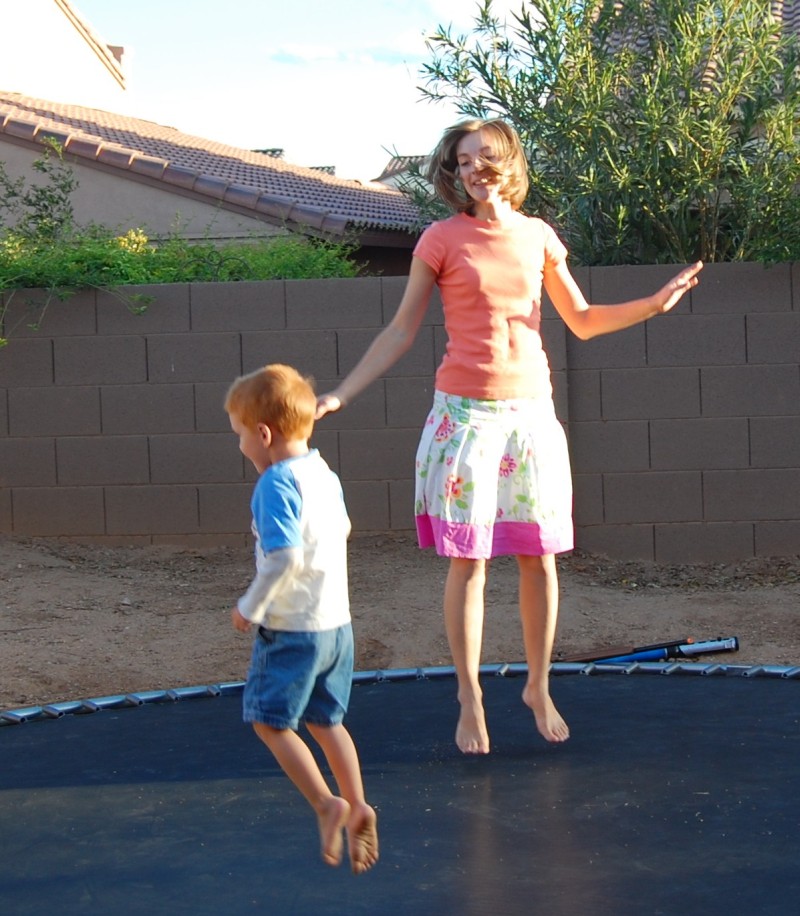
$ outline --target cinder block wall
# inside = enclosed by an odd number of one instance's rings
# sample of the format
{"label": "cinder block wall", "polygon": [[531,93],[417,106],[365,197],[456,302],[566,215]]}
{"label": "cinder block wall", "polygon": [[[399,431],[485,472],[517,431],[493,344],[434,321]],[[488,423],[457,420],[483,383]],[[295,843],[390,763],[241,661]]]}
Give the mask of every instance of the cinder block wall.
{"label": "cinder block wall", "polygon": [[[144,315],[136,315],[112,293],[88,291],[61,303],[33,290],[6,295],[5,331],[11,342],[0,353],[0,533],[118,542],[242,543],[249,525],[248,499],[255,475],[240,456],[221,404],[231,379],[266,362],[285,361],[314,376],[322,392],[348,371],[398,306],[405,279],[396,277],[347,280],[181,285],[126,289],[156,298]],[[543,332],[553,368],[557,409],[568,430],[573,458],[577,543],[585,549],[633,559],[685,562],[797,554],[800,542],[800,266],[708,265],[701,284],[674,314],[590,343],[575,340],[547,306]],[[341,476],[354,528],[362,532],[413,528],[413,466],[418,433],[431,401],[434,370],[445,346],[439,301],[431,308],[411,353],[343,413],[322,419],[312,440]],[[589,268],[575,272],[588,297],[599,303],[636,297],[656,287],[673,268]]]}

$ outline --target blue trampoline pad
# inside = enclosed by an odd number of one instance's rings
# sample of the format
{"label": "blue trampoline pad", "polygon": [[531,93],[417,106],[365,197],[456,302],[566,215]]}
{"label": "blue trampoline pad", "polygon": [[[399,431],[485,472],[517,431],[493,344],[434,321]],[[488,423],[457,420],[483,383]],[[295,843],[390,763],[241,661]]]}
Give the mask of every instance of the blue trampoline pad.
{"label": "blue trampoline pad", "polygon": [[751,676],[752,669],[650,664],[625,669],[609,666],[553,666],[552,692],[573,733],[566,745],[549,746],[536,734],[531,713],[521,704],[522,673],[506,666],[482,677],[493,752],[485,757],[461,756],[452,741],[457,709],[451,672],[435,669],[425,677],[357,677],[347,722],[360,750],[368,798],[378,811],[382,859],[362,877],[321,863],[314,815],[240,716],[241,686],[230,685],[213,697],[150,700],[141,706],[62,716],[51,722],[43,715],[0,729],[0,913],[16,916],[51,914],[189,914],[193,916],[363,914],[371,916],[506,914],[783,914],[794,910],[800,891],[800,689],[794,668],[780,676]]}

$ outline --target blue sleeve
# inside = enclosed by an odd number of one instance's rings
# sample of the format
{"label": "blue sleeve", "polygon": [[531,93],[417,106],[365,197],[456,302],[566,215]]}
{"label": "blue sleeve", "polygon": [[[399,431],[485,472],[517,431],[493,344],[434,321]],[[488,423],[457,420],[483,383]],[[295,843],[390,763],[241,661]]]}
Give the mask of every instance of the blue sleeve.
{"label": "blue sleeve", "polygon": [[293,475],[284,469],[285,461],[264,472],[256,485],[251,502],[251,508],[262,551],[266,553],[291,547],[302,547],[303,543],[300,522],[302,500]]}

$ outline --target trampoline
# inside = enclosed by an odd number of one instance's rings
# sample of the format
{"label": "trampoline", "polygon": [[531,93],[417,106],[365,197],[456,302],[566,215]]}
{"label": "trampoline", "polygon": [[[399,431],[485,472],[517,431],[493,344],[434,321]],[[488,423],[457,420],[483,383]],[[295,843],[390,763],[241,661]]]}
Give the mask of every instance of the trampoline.
{"label": "trampoline", "polygon": [[451,914],[613,914],[788,913],[800,894],[800,668],[713,666],[687,663],[553,664],[551,683],[554,699],[571,725],[572,739],[554,747],[541,740],[520,698],[524,665],[483,666],[482,677],[493,750],[485,757],[463,757],[452,742],[457,707],[453,669],[358,673],[347,723],[359,746],[369,801],[379,810],[381,860],[362,877],[321,863],[314,815],[240,717],[241,683],[104,698],[0,713],[0,823],[0,912],[9,916],[87,914],[220,914],[362,914],[396,916]]}

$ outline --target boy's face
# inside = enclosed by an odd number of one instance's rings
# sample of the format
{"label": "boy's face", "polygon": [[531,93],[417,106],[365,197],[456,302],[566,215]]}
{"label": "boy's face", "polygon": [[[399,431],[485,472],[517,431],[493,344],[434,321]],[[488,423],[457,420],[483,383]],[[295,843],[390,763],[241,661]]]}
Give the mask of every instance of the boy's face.
{"label": "boy's face", "polygon": [[271,432],[265,424],[260,424],[254,429],[246,426],[236,414],[229,414],[231,429],[239,438],[239,448],[244,457],[251,461],[257,471],[261,473],[272,464],[269,453],[269,449],[271,442]]}

